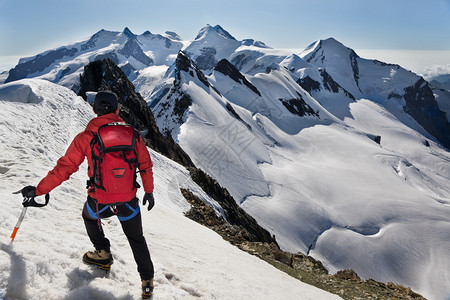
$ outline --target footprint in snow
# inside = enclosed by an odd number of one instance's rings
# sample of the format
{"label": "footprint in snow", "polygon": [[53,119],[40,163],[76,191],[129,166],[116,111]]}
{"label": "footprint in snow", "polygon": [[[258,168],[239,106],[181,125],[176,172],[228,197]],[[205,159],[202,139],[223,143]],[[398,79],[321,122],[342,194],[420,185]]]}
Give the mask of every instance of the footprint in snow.
{"label": "footprint in snow", "polygon": [[165,270],[162,271],[164,277],[162,278],[155,278],[155,282],[158,284],[164,285],[165,284],[169,284],[182,290],[186,292],[190,295],[196,297],[202,297],[203,295],[196,287],[190,284],[184,282],[180,279],[174,274]]}

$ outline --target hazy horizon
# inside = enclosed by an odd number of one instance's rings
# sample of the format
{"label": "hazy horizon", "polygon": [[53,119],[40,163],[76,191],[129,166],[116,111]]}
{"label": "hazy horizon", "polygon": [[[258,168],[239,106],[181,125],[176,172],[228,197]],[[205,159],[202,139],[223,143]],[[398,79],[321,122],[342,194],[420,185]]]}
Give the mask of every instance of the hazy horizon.
{"label": "hazy horizon", "polygon": [[[367,59],[376,59],[383,62],[397,64],[402,67],[426,78],[444,74],[450,74],[450,50],[402,50],[380,49],[352,49],[361,57]],[[20,58],[31,57],[40,53],[35,53],[25,56],[0,56],[0,72],[8,71],[16,66]],[[285,49],[298,54],[305,48],[288,48],[290,49],[280,48],[278,49]],[[345,41],[339,41],[346,45]]]}

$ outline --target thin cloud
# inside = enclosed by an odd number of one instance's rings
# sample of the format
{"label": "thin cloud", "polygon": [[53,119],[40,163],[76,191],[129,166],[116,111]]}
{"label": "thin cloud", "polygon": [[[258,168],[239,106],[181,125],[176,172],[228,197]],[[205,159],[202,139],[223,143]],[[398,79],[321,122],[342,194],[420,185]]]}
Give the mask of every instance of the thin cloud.
{"label": "thin cloud", "polygon": [[427,79],[429,79],[437,76],[442,75],[450,74],[450,64],[445,64],[443,65],[434,65],[430,67],[426,68],[424,74]]}

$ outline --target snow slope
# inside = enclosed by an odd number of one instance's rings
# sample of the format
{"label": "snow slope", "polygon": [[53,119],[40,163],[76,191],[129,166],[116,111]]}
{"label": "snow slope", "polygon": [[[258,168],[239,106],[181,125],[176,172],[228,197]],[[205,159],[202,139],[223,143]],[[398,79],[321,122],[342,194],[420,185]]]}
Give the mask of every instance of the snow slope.
{"label": "snow slope", "polygon": [[[40,79],[27,79],[0,86],[0,150],[3,154],[0,160],[0,185],[2,209],[0,213],[0,299],[140,299],[140,282],[129,246],[117,220],[113,218],[104,221],[106,234],[111,239],[115,261],[109,276],[81,263],[81,255],[92,247],[86,235],[80,211],[85,199],[85,181],[86,163],[66,182],[51,192],[50,204],[44,208],[30,208],[12,245],[9,238],[21,209],[21,196],[11,194],[25,185],[36,184],[52,167],[75,135],[82,130],[93,115],[89,106],[71,91],[58,85]],[[190,179],[184,168],[151,150],[154,163],[156,207],[150,212],[143,210],[143,222],[144,230],[155,265],[155,299],[338,299],[339,297],[307,285],[290,277],[255,257],[243,252],[226,242],[214,232],[184,217],[183,212],[189,209],[189,205],[180,194],[179,186],[188,188],[213,206],[216,205]]]}
{"label": "snow slope", "polygon": [[[393,103],[387,108],[378,100],[359,98],[347,103],[347,114],[340,119],[335,117],[299,86],[289,74],[290,70],[282,68],[244,77],[257,89],[258,94],[245,85],[215,70],[207,78],[214,87],[205,85],[192,64],[176,81],[177,93],[170,92],[153,108],[159,120],[170,120],[173,111],[163,109],[177,101],[175,96],[182,92],[189,96],[192,102],[183,116],[182,124],[169,121],[166,125],[197,165],[204,169],[228,189],[239,204],[265,228],[275,235],[281,247],[291,252],[301,251],[321,260],[331,272],[351,267],[364,279],[372,278],[384,282],[390,281],[410,287],[431,299],[442,299],[450,294],[450,257],[445,253],[450,246],[448,215],[450,211],[450,154],[436,143],[407,125],[417,123]],[[292,113],[282,104],[284,100],[301,99],[316,113],[300,116]],[[381,145],[373,141],[376,135],[381,135]],[[231,112],[227,105],[231,106],[235,113]]]}

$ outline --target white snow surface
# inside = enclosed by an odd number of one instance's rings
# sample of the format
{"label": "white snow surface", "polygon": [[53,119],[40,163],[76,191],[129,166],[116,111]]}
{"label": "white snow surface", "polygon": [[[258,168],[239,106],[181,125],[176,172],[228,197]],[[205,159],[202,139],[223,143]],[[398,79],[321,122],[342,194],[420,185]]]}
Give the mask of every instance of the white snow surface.
{"label": "white snow surface", "polygon": [[[70,179],[52,192],[49,205],[43,208],[30,207],[12,245],[9,237],[22,209],[21,196],[11,194],[26,185],[36,184],[54,165],[75,135],[82,130],[93,115],[89,105],[67,88],[39,79],[27,79],[0,86],[0,150],[2,154],[0,161],[0,190],[2,194],[0,216],[0,299],[140,299],[140,281],[130,248],[117,219],[111,218],[103,221],[106,234],[111,241],[115,261],[108,275],[81,263],[81,255],[92,248],[84,228],[81,211],[85,198],[86,162]],[[296,280],[259,259],[237,249],[212,231],[184,217],[183,213],[190,207],[179,191],[180,187],[188,188],[212,206],[216,205],[189,177],[186,169],[151,150],[154,165],[156,205],[152,211],[142,210],[144,232],[155,266],[155,299],[340,299],[338,297]]]}
{"label": "white snow surface", "polygon": [[[192,98],[192,104],[185,115],[184,123],[172,131],[182,147],[199,167],[204,169],[228,189],[238,203],[264,227],[274,234],[282,248],[291,252],[301,251],[321,260],[332,273],[342,269],[352,268],[363,278],[406,285],[430,299],[444,299],[450,296],[450,257],[447,252],[450,247],[449,223],[450,203],[450,154],[431,139],[411,117],[403,112],[397,100],[387,101],[359,98],[346,104],[347,113],[337,118],[299,87],[285,69],[245,76],[261,92],[259,97],[247,87],[215,71],[207,78],[219,91],[220,95],[186,72],[182,81],[182,90]],[[298,93],[319,116],[294,116],[277,99],[294,99]],[[235,117],[224,107],[228,101],[242,120]],[[381,146],[373,140],[376,135],[381,135]]]}

